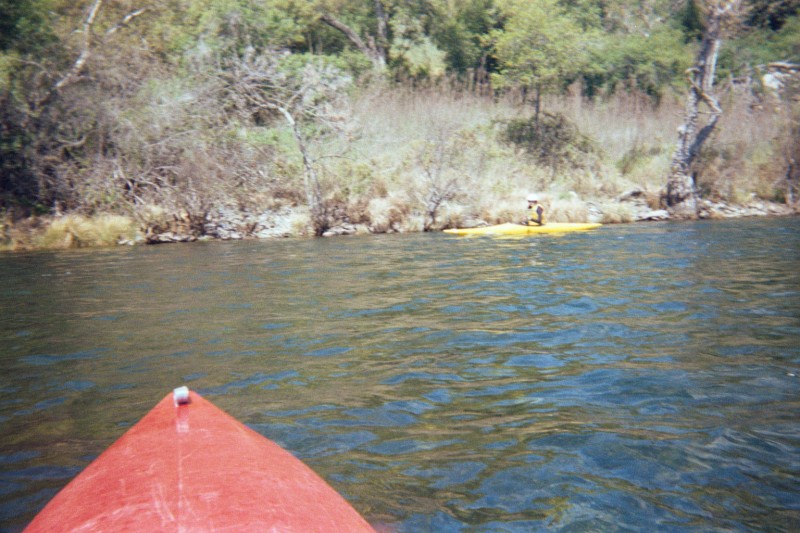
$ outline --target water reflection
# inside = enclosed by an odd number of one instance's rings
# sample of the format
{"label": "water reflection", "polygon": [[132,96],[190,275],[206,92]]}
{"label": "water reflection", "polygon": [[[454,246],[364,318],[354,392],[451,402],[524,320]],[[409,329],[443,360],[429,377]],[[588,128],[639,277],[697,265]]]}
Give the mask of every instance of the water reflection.
{"label": "water reflection", "polygon": [[0,528],[18,530],[63,484],[174,386],[185,382],[240,419],[306,460],[373,522],[390,524],[397,531],[443,531],[796,529],[800,524],[798,389],[800,358],[800,226],[795,219],[610,227],[588,234],[526,239],[456,238],[439,234],[303,241],[215,243],[165,247],[0,255],[0,304],[5,318],[0,328]]}

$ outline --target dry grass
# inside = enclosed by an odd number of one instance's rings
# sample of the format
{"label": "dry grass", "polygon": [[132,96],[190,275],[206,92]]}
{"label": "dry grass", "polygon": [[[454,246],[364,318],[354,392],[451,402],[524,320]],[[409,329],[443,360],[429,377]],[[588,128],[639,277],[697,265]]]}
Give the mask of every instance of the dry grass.
{"label": "dry grass", "polygon": [[[381,187],[366,187],[359,182],[358,190],[377,192],[378,199],[367,199],[367,216],[374,231],[388,231],[402,227],[415,228],[418,224],[411,221],[423,209],[418,200],[421,168],[413,146],[447,146],[461,152],[457,168],[461,189],[445,207],[437,222],[440,227],[459,225],[472,218],[494,223],[525,220],[525,198],[531,191],[544,195],[549,219],[555,221],[586,221],[589,215],[586,201],[607,201],[632,188],[656,190],[663,184],[668,169],[673,133],[679,121],[679,106],[675,103],[654,108],[642,98],[616,97],[606,101],[590,102],[580,98],[559,99],[547,104],[549,110],[563,114],[576,124],[580,132],[590,137],[599,150],[595,164],[584,168],[563,169],[557,172],[537,165],[523,154],[498,140],[498,122],[530,113],[530,109],[522,108],[505,101],[450,90],[404,90],[380,91],[372,89],[361,93],[353,105],[360,128],[354,151],[355,157],[369,162],[371,178]],[[608,217],[616,221],[629,220],[630,214],[615,212]],[[618,164],[626,156],[630,162],[623,173]],[[631,154],[631,148],[636,146],[650,147]],[[460,145],[453,142],[454,138],[468,139]]]}
{"label": "dry grass", "polygon": [[12,222],[6,219],[3,223],[3,234],[0,243],[0,251],[35,249],[60,249],[105,246],[136,242],[140,236],[136,224],[131,218],[109,214],[103,214],[92,217],[72,214],[56,218],[47,218],[33,217]]}
{"label": "dry grass", "polygon": [[778,200],[782,190],[787,162],[780,148],[785,144],[788,131],[787,109],[777,109],[771,106],[751,107],[740,101],[729,101],[719,125],[719,130],[708,147],[703,150],[702,159],[699,164],[700,176],[698,184],[706,197],[736,203],[745,203],[755,196],[768,200]]}
{"label": "dry grass", "polygon": [[101,215],[91,218],[78,215],[67,215],[53,220],[41,236],[35,239],[35,243],[38,247],[47,248],[76,248],[94,246],[108,246],[115,245],[122,241],[135,241],[137,232],[135,224],[130,218],[116,215]]}
{"label": "dry grass", "polygon": [[587,221],[589,217],[589,213],[587,204],[579,199],[576,194],[571,195],[567,194],[560,198],[551,200],[547,213],[549,221],[556,222],[583,222]]}
{"label": "dry grass", "polygon": [[666,98],[657,106],[640,94],[618,93],[604,100],[589,101],[576,97],[556,100],[552,103],[555,110],[564,114],[576,123],[583,134],[589,136],[601,147],[607,160],[614,161],[620,160],[633,146],[658,146],[671,145],[675,142],[677,128],[682,120],[683,110],[683,103],[675,99]]}
{"label": "dry grass", "polygon": [[[677,128],[683,117],[682,97],[665,97],[657,107],[645,95],[621,93],[592,101],[577,96],[554,98],[545,103],[545,110],[566,116],[583,136],[590,138],[595,151],[577,166],[554,170],[536,163],[530,157],[500,140],[503,121],[531,115],[532,110],[505,99],[496,99],[446,87],[416,89],[379,86],[367,87],[353,97],[349,143],[331,146],[323,161],[329,198],[345,205],[351,221],[363,221],[373,232],[422,230],[430,216],[428,203],[433,193],[446,193],[432,229],[460,225],[478,219],[491,224],[525,219],[525,196],[532,191],[542,195],[551,221],[586,221],[590,215],[589,202],[601,207],[605,222],[627,222],[634,218],[630,207],[620,205],[613,199],[632,189],[647,190],[653,208],[668,176]],[[769,195],[775,189],[774,176],[782,175],[773,155],[780,129],[774,115],[731,105],[710,143],[709,156],[700,168],[708,194],[736,201],[754,194]]]}
{"label": "dry grass", "polygon": [[[665,96],[657,106],[646,95],[624,92],[590,101],[580,96],[552,97],[545,102],[544,110],[564,116],[591,142],[593,150],[573,167],[566,165],[557,170],[538,164],[519,148],[501,141],[502,124],[510,119],[531,116],[532,109],[507,99],[484,96],[447,86],[420,88],[375,85],[366,87],[353,96],[348,130],[352,135],[348,143],[335,146],[323,158],[329,198],[347,205],[350,219],[367,220],[373,231],[412,231],[426,224],[426,201],[436,189],[447,189],[447,197],[437,215],[437,228],[479,219],[492,223],[524,219],[524,197],[530,192],[548,195],[550,220],[580,221],[589,216],[588,202],[603,206],[606,220],[620,222],[633,218],[629,207],[613,206],[615,197],[637,188],[657,199],[665,184],[684,109],[683,95]],[[785,169],[778,153],[786,142],[786,130],[779,117],[770,109],[751,109],[741,98],[723,102],[724,116],[708,144],[698,167],[702,194],[736,203],[754,195],[773,198]]]}

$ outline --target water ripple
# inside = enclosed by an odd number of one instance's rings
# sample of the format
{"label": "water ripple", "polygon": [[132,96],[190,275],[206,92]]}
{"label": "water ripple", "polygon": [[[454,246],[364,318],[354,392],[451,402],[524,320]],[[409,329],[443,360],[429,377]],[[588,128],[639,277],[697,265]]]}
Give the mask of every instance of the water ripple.
{"label": "water ripple", "polygon": [[19,531],[50,496],[172,388],[184,381],[244,422],[305,460],[368,517],[394,531],[795,531],[800,529],[800,322],[800,223],[796,218],[604,227],[594,233],[529,239],[458,239],[443,235],[402,235],[346,239],[195,244],[175,247],[0,255],[0,305],[8,311],[0,323],[0,530]]}

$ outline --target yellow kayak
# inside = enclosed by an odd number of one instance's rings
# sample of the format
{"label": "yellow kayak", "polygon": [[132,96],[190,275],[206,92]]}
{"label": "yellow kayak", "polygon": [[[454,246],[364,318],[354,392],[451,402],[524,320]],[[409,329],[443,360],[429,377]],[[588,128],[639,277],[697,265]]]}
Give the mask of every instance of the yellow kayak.
{"label": "yellow kayak", "polygon": [[562,233],[576,231],[582,231],[594,229],[599,227],[603,224],[597,223],[548,223],[542,226],[532,226],[510,223],[504,224],[472,228],[455,228],[443,230],[447,233],[459,235],[521,235],[551,233]]}

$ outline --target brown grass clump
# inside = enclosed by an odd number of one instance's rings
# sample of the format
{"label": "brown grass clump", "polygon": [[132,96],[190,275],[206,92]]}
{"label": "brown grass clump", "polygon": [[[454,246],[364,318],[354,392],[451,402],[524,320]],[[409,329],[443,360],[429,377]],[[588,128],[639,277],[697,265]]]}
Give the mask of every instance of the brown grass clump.
{"label": "brown grass clump", "polygon": [[122,242],[133,242],[137,236],[137,230],[133,221],[128,217],[105,214],[90,218],[79,215],[68,215],[54,219],[43,233],[33,240],[39,248],[76,248],[94,246],[109,246],[118,244]]}
{"label": "brown grass clump", "polygon": [[589,217],[589,213],[587,204],[579,199],[576,195],[566,195],[566,197],[552,200],[548,211],[548,220],[555,222],[587,222]]}
{"label": "brown grass clump", "polygon": [[632,208],[628,205],[623,203],[609,202],[605,202],[599,206],[602,214],[602,218],[601,222],[605,224],[634,222],[634,214]]}

